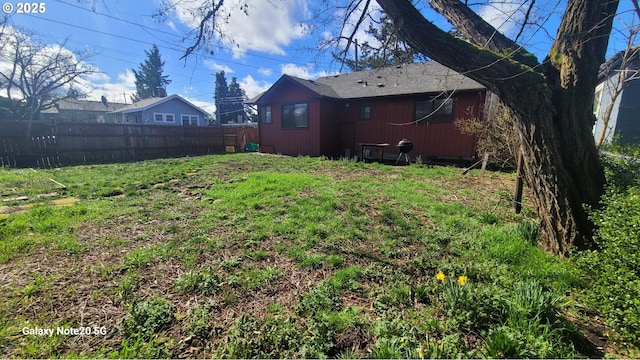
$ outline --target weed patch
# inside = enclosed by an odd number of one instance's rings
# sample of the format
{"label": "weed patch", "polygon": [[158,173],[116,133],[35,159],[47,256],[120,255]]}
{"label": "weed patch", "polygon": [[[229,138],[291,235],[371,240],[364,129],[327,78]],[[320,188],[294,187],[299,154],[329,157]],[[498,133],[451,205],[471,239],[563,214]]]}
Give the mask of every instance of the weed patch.
{"label": "weed patch", "polygon": [[150,338],[153,334],[158,332],[169,325],[174,321],[174,308],[170,301],[162,297],[158,297],[153,299],[137,303],[132,303],[130,314],[123,322],[123,326],[126,337],[131,339],[144,338]]}

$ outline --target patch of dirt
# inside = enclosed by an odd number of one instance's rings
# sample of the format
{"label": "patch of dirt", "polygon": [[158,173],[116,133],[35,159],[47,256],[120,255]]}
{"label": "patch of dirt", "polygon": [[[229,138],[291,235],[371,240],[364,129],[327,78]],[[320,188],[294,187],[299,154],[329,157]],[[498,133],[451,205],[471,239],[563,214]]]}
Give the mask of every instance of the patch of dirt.
{"label": "patch of dirt", "polygon": [[[80,201],[78,198],[72,197],[61,198],[53,199],[48,202],[40,202],[24,204],[12,205],[6,205],[0,206],[0,218],[7,215],[12,213],[25,211],[35,206],[40,205],[50,205],[58,207],[62,207],[71,206]],[[18,200],[26,201],[28,200],[28,196],[23,198],[15,199],[8,199],[13,202],[20,201]],[[51,194],[44,194],[48,197],[52,197],[59,196],[56,192]]]}
{"label": "patch of dirt", "polygon": [[569,314],[564,315],[566,319],[577,326],[582,336],[573,340],[580,352],[592,358],[601,358],[606,354],[612,355],[616,357],[624,357],[619,349],[612,345],[606,333],[610,331],[597,314],[592,313],[582,317]]}

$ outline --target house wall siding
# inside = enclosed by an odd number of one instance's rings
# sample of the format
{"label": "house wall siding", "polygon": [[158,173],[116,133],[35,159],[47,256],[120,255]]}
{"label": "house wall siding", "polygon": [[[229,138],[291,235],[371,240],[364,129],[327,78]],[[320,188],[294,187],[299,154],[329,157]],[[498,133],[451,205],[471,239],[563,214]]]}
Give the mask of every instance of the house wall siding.
{"label": "house wall siding", "polygon": [[[283,84],[277,98],[265,103],[272,107],[272,123],[268,124],[260,124],[259,128],[260,132],[260,147],[262,152],[274,153],[294,156],[301,155],[319,156],[322,155],[320,148],[320,100],[313,98],[315,94],[301,86],[293,84]],[[282,106],[297,103],[307,103],[309,116],[308,123],[308,128],[298,129],[282,129]]]}
{"label": "house wall siding", "polygon": [[[600,138],[604,125],[604,115],[607,107],[611,105],[612,101],[612,94],[617,83],[618,79],[618,75],[616,74],[597,86],[596,92],[600,91],[599,106],[596,116],[597,120],[594,126],[593,133],[596,140]],[[605,142],[610,142],[612,141],[617,128],[618,114],[621,102],[623,93],[615,99],[606,132]]]}
{"label": "house wall siding", "polygon": [[[349,148],[352,152],[359,150],[357,144],[370,142],[396,144],[402,139],[409,139],[415,144],[411,154],[427,157],[456,158],[471,158],[476,156],[475,149],[475,137],[462,134],[456,127],[454,123],[437,123],[426,125],[413,125],[415,105],[416,101],[428,99],[429,96],[418,96],[350,101],[342,119],[343,124],[352,122],[355,126],[355,137],[352,143],[343,143],[341,152]],[[455,95],[454,119],[467,118],[472,116],[481,117],[481,111],[484,100],[484,93],[476,92],[460,93]],[[371,106],[371,119],[366,120],[360,119],[360,108],[365,105]],[[397,153],[396,148],[386,150],[391,153]]]}
{"label": "house wall siding", "polygon": [[[178,99],[172,99],[172,100],[156,105],[151,108],[141,112],[141,118],[143,123],[158,125],[182,125],[181,115],[198,115],[198,126],[202,126],[206,125],[203,113],[198,111],[182,101]],[[174,114],[175,123],[156,122],[154,118],[155,113]]]}
{"label": "house wall siding", "polygon": [[[360,149],[357,144],[370,142],[391,144],[386,153],[399,153],[394,145],[405,138],[414,142],[414,148],[410,154],[431,157],[458,159],[470,159],[476,156],[474,137],[462,134],[453,122],[444,124],[414,125],[413,121],[416,101],[428,99],[436,95],[404,96],[364,99],[343,99],[319,98],[318,94],[296,83],[288,82],[277,85],[277,90],[260,100],[260,106],[271,105],[272,120],[270,124],[259,123],[261,152],[274,153],[294,156],[299,155],[319,156],[323,155],[333,157],[359,155]],[[455,94],[454,118],[480,117],[485,97],[485,91],[472,91]],[[309,103],[309,127],[304,129],[282,129],[282,106],[296,103]],[[371,119],[364,120],[359,117],[362,105],[369,105],[371,109]]]}
{"label": "house wall siding", "polygon": [[620,105],[617,118],[617,125],[615,129],[615,134],[620,136],[621,141],[626,144],[640,144],[640,109],[638,106],[638,99],[640,99],[640,80],[634,80],[627,83],[621,96]]}

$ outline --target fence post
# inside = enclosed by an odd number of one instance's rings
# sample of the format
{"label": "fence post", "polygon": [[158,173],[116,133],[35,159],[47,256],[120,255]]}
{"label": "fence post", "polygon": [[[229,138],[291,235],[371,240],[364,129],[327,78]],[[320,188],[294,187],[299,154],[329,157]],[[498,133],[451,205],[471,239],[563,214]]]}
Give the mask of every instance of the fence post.
{"label": "fence post", "polygon": [[518,214],[521,212],[522,206],[523,182],[522,165],[523,167],[523,157],[522,152],[519,152],[517,163],[517,167],[516,182],[513,203],[515,213]]}

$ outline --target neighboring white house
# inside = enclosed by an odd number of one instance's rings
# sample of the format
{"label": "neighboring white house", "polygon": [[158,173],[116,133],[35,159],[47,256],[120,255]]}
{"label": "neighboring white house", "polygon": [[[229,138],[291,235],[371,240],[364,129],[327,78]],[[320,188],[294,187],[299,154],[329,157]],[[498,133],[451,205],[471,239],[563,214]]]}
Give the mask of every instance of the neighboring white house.
{"label": "neighboring white house", "polygon": [[[595,90],[594,111],[597,120],[593,132],[597,144],[602,136],[604,143],[610,142],[617,136],[623,144],[640,144],[640,47],[633,47],[626,53],[622,51],[614,55],[601,65],[598,80],[598,84]],[[608,122],[604,123],[608,109],[610,113]]]}
{"label": "neighboring white house", "polygon": [[180,125],[195,126],[207,126],[212,116],[204,110],[194,105],[177,94],[165,97],[158,97],[145,99],[130,105],[124,107],[111,113],[115,118],[115,123],[131,123],[180,126]]}

